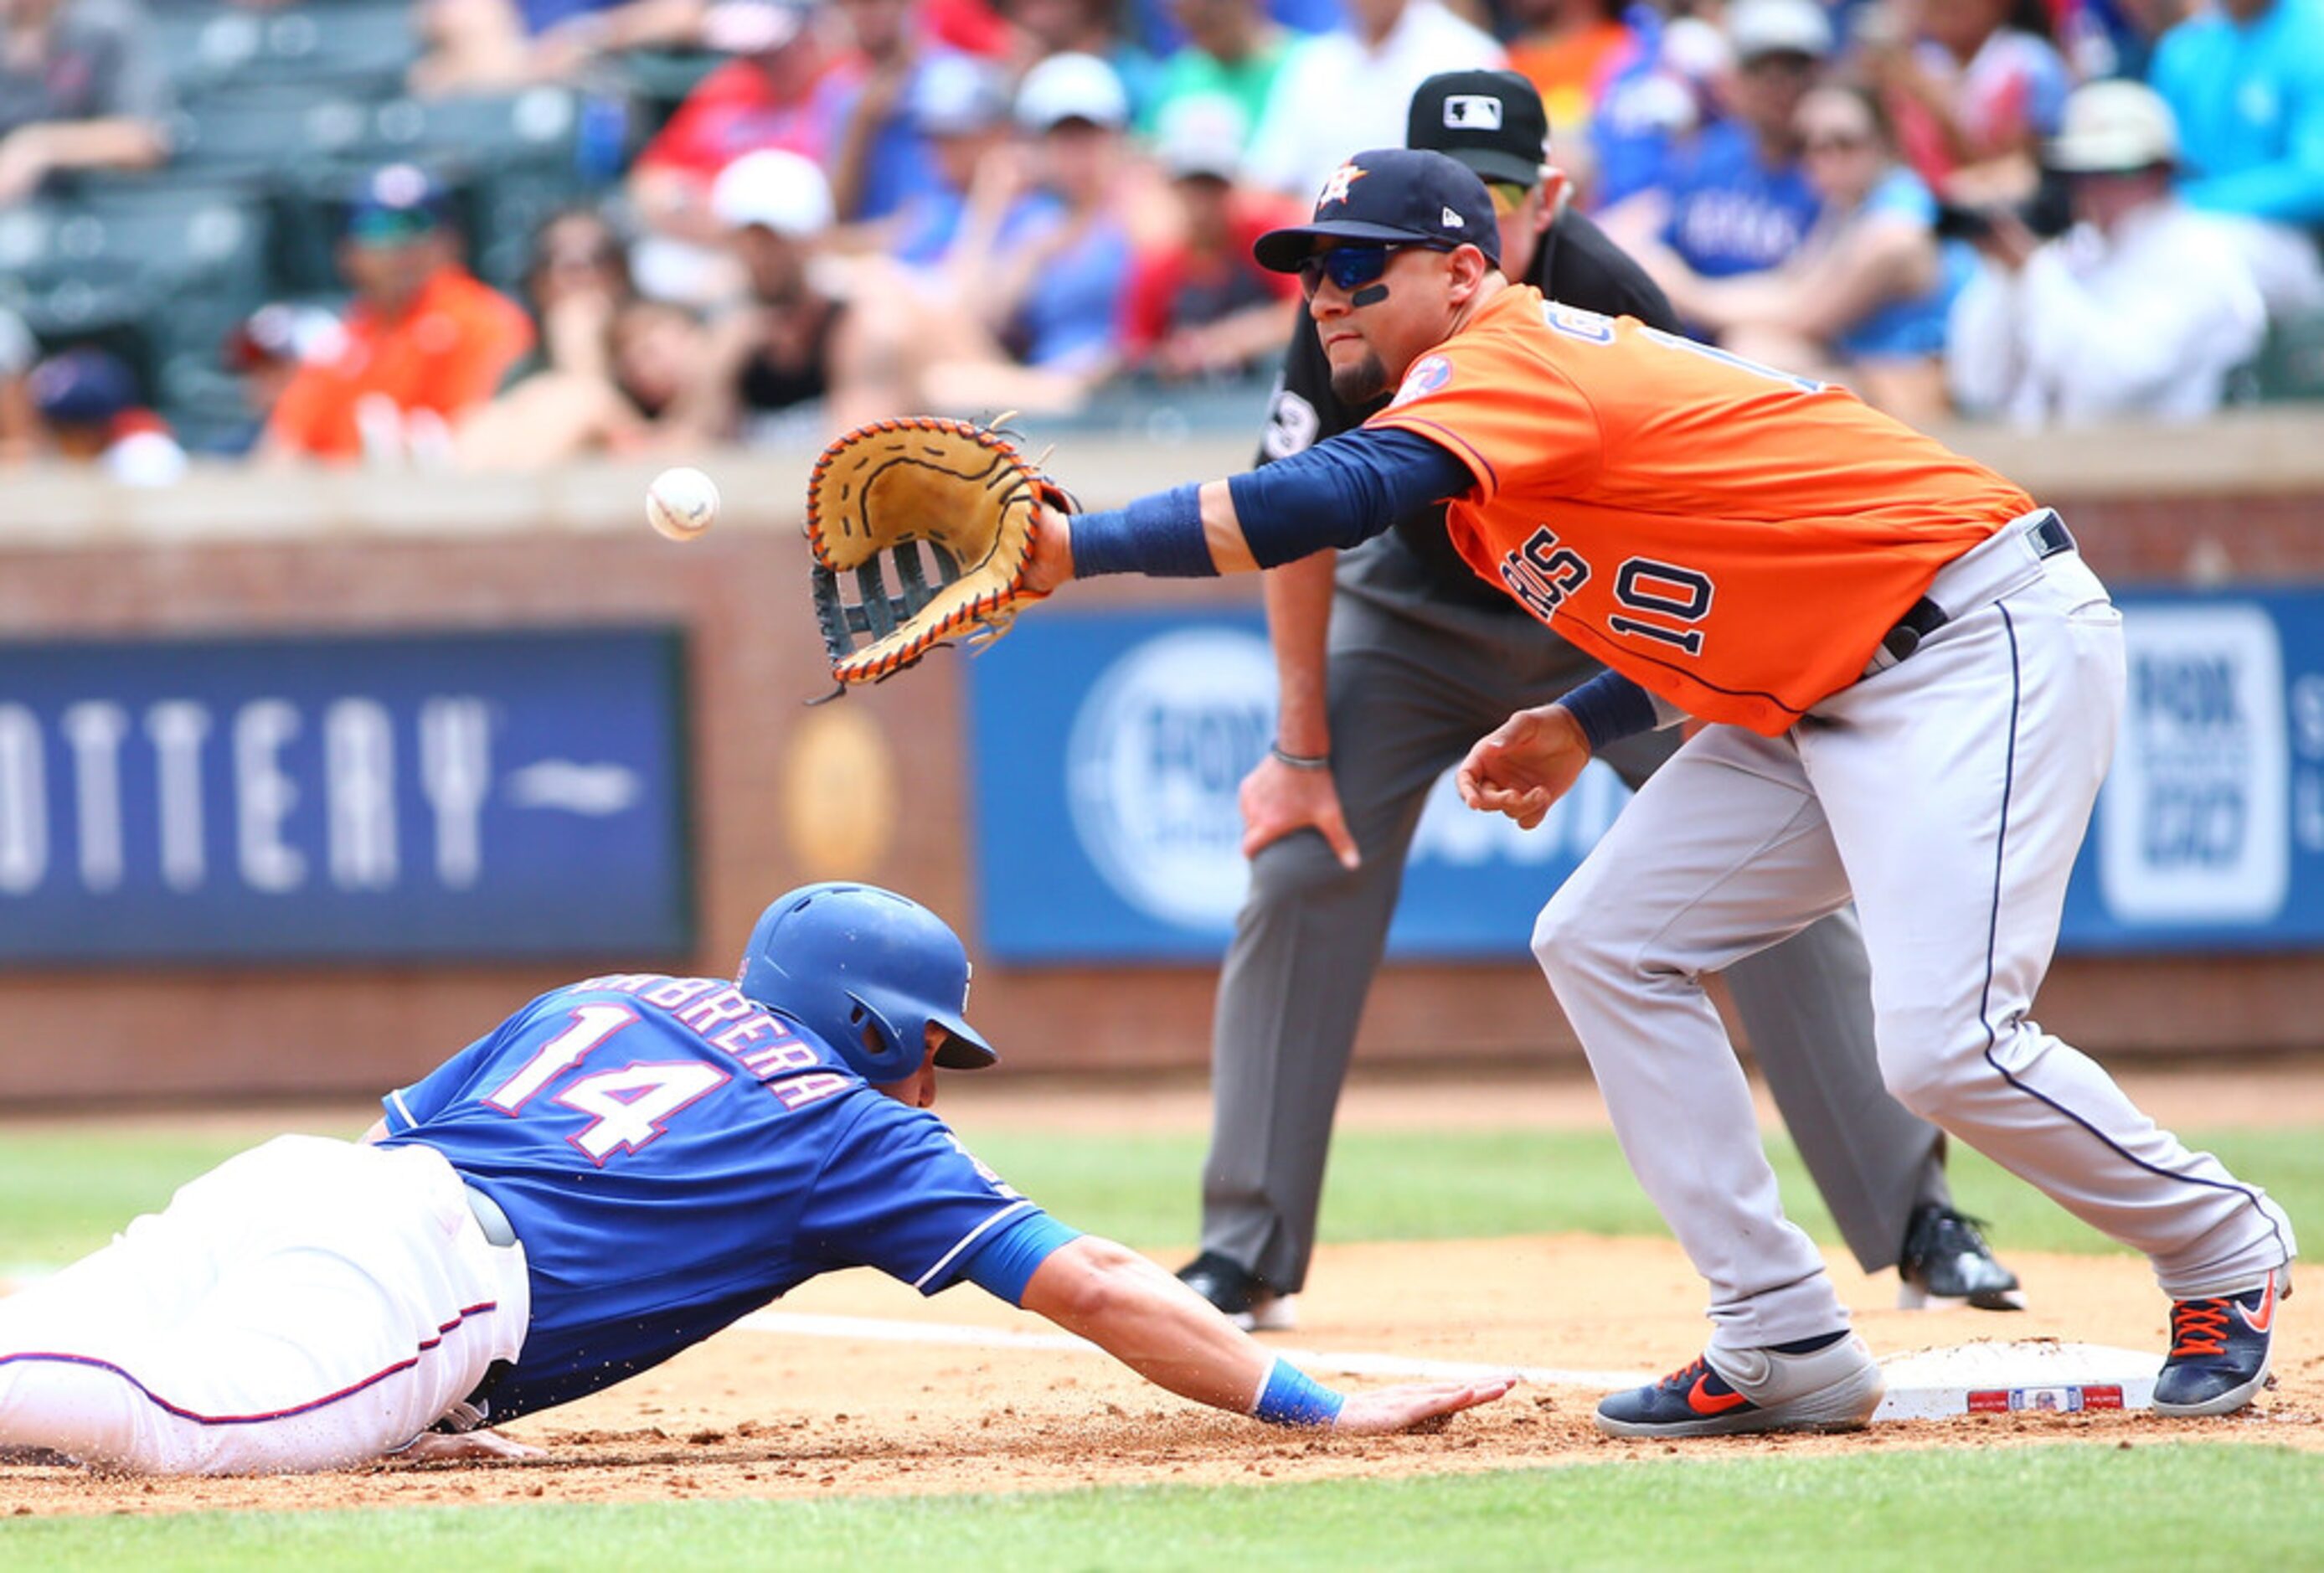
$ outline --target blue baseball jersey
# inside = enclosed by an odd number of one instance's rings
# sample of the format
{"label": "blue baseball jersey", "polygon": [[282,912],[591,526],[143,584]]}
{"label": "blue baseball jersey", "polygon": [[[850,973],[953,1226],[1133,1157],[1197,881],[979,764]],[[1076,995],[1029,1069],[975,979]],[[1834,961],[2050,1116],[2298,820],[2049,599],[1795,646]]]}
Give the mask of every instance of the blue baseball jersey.
{"label": "blue baseball jersey", "polygon": [[1753,134],[1731,120],[1711,125],[1674,155],[1662,178],[1669,195],[1670,216],[1662,239],[1694,271],[1707,277],[1724,277],[1778,266],[1796,251],[1820,213],[1820,199],[1796,162],[1764,162]]}
{"label": "blue baseball jersey", "polygon": [[806,1029],[761,1010],[726,980],[642,974],[598,977],[545,994],[423,1079],[385,1097],[389,1144],[429,1144],[504,1209],[527,1254],[531,1315],[520,1359],[488,1385],[488,1416],[496,1420],[570,1401],[659,1363],[810,1278],[840,1268],[868,1264],[932,1294],[959,1280],[979,1258],[1008,1266],[978,1281],[1014,1298],[1045,1254],[1072,1236],[973,1158],[939,1118],[876,1092]]}

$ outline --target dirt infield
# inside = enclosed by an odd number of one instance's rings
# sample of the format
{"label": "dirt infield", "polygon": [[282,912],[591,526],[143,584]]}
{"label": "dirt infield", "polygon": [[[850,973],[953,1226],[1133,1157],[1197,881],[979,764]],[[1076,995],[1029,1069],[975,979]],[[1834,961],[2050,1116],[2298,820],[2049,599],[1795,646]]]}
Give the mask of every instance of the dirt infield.
{"label": "dirt infield", "polygon": [[[1269,1430],[1167,1397],[1093,1352],[800,1336],[742,1326],[615,1391],[512,1426],[511,1434],[549,1449],[545,1461],[492,1466],[395,1467],[295,1479],[161,1482],[97,1478],[67,1467],[0,1465],[0,1515],[443,1504],[997,1491],[1166,1482],[1213,1484],[1472,1470],[1659,1457],[1680,1447],[1601,1439],[1588,1421],[1600,1385],[1530,1385],[1434,1435],[1377,1439],[1304,1437]],[[1594,1371],[1663,1371],[1692,1356],[1703,1337],[1701,1286],[1670,1242],[1563,1236],[1495,1241],[1328,1246],[1319,1254],[1296,1334],[1271,1336],[1285,1347]],[[2287,1306],[2276,1355],[2277,1386],[2246,1417],[2176,1423],[2138,1414],[2010,1415],[1941,1422],[1887,1422],[1854,1437],[1742,1439],[1682,1445],[1696,1457],[2073,1440],[2126,1447],[2172,1439],[2261,1440],[2324,1451],[2324,1320],[2301,1297]],[[2137,1260],[2010,1253],[2034,1306],[2024,1315],[1892,1309],[1893,1279],[1868,1280],[1843,1256],[1830,1258],[1835,1281],[1877,1352],[1886,1355],[1984,1338],[2053,1337],[2160,1351],[2166,1304]],[[785,1312],[1047,1331],[1047,1325],[966,1290],[927,1300],[873,1274],[818,1281],[781,1303]],[[2317,1116],[2313,1076],[2236,1091],[2235,1078],[2137,1088],[2159,1116],[2190,1126]],[[1070,1120],[1084,1131],[1112,1120],[1165,1125],[1204,1115],[1196,1095],[1076,1099],[1047,1091],[1007,1106],[1007,1123]],[[1587,1087],[1489,1100],[1498,1124],[1593,1119]],[[1358,1095],[1348,1114],[1353,1124],[1447,1123],[1410,1092]],[[1002,1115],[998,1104],[960,1111],[968,1128]]]}
{"label": "dirt infield", "polygon": [[[1596,1388],[1528,1386],[1429,1437],[1314,1439],[1273,1431],[1163,1396],[1102,1356],[1079,1352],[856,1342],[736,1328],[617,1390],[512,1426],[510,1433],[550,1449],[547,1460],[512,1465],[394,1467],[290,1479],[162,1482],[106,1480],[65,1468],[0,1466],[0,1514],[380,1506],[994,1491],[1167,1482],[1213,1484],[1475,1470],[1659,1457],[1679,1445],[1610,1441],[1588,1423]],[[1702,1341],[1701,1288],[1667,1243],[1562,1236],[1498,1242],[1351,1246],[1323,1253],[1291,1346],[1563,1367],[1661,1369],[1689,1358]],[[2011,1415],[1941,1422],[1886,1422],[1855,1437],[1738,1439],[1683,1444],[1700,1457],[2076,1439],[2121,1447],[2172,1439],[2266,1440],[2324,1451],[2324,1324],[2292,1301],[2279,1341],[2279,1385],[2246,1418],[2174,1422],[2136,1414]],[[2142,1264],[2129,1260],[2014,1255],[2035,1308],[2024,1315],[1884,1310],[1892,1291],[1837,1260],[1832,1269],[1868,1340],[1884,1354],[1989,1337],[2051,1337],[2160,1349],[2164,1306]],[[1047,1326],[966,1291],[929,1300],[867,1273],[812,1284],[783,1303],[787,1310],[1002,1328]]]}

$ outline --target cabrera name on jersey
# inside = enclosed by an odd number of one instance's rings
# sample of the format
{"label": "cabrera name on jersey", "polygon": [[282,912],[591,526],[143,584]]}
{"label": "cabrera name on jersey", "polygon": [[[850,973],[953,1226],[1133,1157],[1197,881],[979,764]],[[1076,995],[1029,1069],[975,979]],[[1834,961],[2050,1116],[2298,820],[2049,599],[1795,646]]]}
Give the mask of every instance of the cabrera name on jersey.
{"label": "cabrera name on jersey", "polygon": [[532,1313],[520,1362],[489,1389],[494,1419],[567,1401],[660,1361],[822,1272],[869,1264],[931,1294],[956,1281],[972,1254],[1046,1216],[974,1159],[939,1118],[874,1091],[805,1028],[763,1011],[724,979],[628,974],[593,978],[542,995],[421,1080],[384,1098],[390,1144],[429,1144],[504,1209],[528,1257]]}

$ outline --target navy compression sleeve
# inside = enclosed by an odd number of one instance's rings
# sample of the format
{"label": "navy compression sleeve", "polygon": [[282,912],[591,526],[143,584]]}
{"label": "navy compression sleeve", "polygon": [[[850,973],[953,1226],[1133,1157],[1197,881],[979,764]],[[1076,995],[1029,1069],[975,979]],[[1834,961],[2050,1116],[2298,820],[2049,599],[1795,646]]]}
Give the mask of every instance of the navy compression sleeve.
{"label": "navy compression sleeve", "polygon": [[1475,480],[1466,463],[1425,437],[1408,430],[1361,427],[1258,469],[1232,477],[1228,484],[1246,541],[1261,567],[1271,568],[1328,548],[1348,548],[1387,530],[1401,518],[1471,489]]}
{"label": "navy compression sleeve", "polygon": [[[1405,430],[1360,428],[1254,471],[1234,476],[1228,483],[1246,541],[1260,567],[1273,567],[1325,549],[1356,545],[1425,505],[1462,493],[1474,483],[1467,465],[1425,437]],[[1193,486],[1138,500],[1120,510],[1102,510],[1076,516],[1071,524],[1076,578],[1123,571],[1187,578],[1213,572]]]}

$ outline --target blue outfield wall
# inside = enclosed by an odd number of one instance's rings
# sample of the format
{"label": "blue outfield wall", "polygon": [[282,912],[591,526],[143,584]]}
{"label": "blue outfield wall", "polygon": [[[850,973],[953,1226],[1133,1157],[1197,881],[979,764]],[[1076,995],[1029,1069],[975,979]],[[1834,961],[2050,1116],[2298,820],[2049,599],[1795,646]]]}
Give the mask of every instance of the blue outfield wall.
{"label": "blue outfield wall", "polygon": [[[975,799],[974,876],[983,946],[995,959],[1025,966],[1211,961],[1222,953],[1246,883],[1236,787],[1273,736],[1274,670],[1258,613],[1056,612],[1028,619],[968,665]],[[2121,596],[2129,637],[2127,699],[2116,760],[2068,893],[2060,948],[2070,953],[2301,949],[2324,943],[2324,591],[2273,590]],[[1534,833],[1463,809],[1447,777],[1434,786],[1417,834],[1388,948],[1404,958],[1523,959],[1534,912],[1595,842],[1628,795],[1610,772],[1593,765],[1573,794]]]}
{"label": "blue outfield wall", "polygon": [[364,960],[683,955],[692,943],[682,639],[670,628],[581,628],[523,633],[51,642],[0,645],[0,965],[139,961]]}

